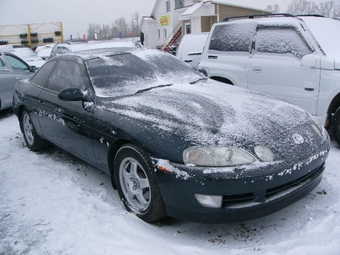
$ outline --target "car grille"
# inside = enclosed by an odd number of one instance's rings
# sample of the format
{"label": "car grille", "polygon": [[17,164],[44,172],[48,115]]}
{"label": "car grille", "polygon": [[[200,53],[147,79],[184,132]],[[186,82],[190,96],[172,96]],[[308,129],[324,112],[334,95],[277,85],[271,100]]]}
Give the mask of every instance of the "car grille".
{"label": "car grille", "polygon": [[264,203],[290,193],[299,188],[304,186],[308,183],[312,181],[322,174],[325,165],[321,165],[320,167],[309,173],[291,182],[269,189],[261,191],[254,193],[247,193],[235,195],[224,195],[223,197],[222,208],[227,208],[245,206],[250,203]]}

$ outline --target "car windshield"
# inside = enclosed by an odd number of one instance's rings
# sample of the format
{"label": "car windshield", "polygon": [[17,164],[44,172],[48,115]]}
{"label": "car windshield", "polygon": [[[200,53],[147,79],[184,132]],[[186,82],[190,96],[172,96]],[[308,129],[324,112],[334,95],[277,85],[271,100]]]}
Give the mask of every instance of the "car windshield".
{"label": "car windshield", "polygon": [[91,78],[97,96],[104,97],[113,97],[131,95],[138,92],[147,91],[153,88],[157,88],[166,87],[175,83],[189,83],[203,77],[190,66],[170,54],[161,52],[157,50],[152,51],[152,53],[141,50],[142,51],[134,51],[130,53],[117,54],[86,59],[85,63]]}

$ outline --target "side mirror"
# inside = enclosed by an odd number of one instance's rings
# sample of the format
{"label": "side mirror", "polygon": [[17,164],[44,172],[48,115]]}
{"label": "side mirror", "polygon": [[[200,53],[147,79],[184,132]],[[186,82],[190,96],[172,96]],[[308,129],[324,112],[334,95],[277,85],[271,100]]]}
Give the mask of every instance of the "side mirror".
{"label": "side mirror", "polygon": [[35,66],[29,66],[29,71],[31,72],[35,72],[38,68]]}
{"label": "side mirror", "polygon": [[208,74],[206,70],[204,69],[199,69],[198,71],[203,74],[207,77],[208,77]]}
{"label": "side mirror", "polygon": [[88,99],[84,93],[83,91],[78,88],[68,88],[61,90],[58,95],[58,97],[60,100],[67,101],[77,101],[88,100]]}

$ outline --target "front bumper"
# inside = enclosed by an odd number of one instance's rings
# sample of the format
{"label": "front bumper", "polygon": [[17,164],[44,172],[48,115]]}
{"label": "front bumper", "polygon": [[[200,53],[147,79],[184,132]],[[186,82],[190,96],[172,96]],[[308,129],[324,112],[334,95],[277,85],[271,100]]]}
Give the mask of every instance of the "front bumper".
{"label": "front bumper", "polygon": [[[268,169],[257,169],[254,175],[244,174],[235,170],[215,173],[204,173],[201,168],[170,163],[170,174],[163,171],[157,171],[157,176],[159,185],[166,207],[168,215],[181,220],[204,223],[224,223],[245,221],[265,216],[280,210],[301,199],[318,186],[322,178],[322,174],[325,168],[325,161],[328,155],[328,150],[303,162],[290,168],[280,169],[280,164],[271,167],[273,174],[268,174]],[[223,200],[221,208],[209,208],[200,204],[195,197],[195,194],[199,194],[215,196],[223,196]],[[162,164],[158,163],[158,168]]]}

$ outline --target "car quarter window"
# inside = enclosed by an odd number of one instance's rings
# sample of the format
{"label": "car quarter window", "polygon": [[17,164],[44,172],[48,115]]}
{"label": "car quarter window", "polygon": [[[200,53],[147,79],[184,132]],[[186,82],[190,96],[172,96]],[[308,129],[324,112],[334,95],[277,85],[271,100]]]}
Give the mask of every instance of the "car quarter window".
{"label": "car quarter window", "polygon": [[51,61],[46,63],[45,63],[43,67],[38,70],[38,71],[31,80],[31,84],[32,83],[39,86],[44,87],[46,84],[46,82],[48,79],[52,69],[54,66],[56,62],[57,61]]}
{"label": "car quarter window", "polygon": [[290,54],[300,59],[304,56],[312,53],[312,51],[305,40],[303,39],[301,35],[294,27],[289,27],[271,26],[269,27],[259,27],[256,35],[255,44],[255,52],[262,53],[286,54]]}
{"label": "car quarter window", "polygon": [[3,59],[2,58],[1,56],[0,59],[0,68],[6,68],[6,65]]}
{"label": "car quarter window", "polygon": [[253,36],[256,30],[256,23],[248,22],[250,23],[228,23],[221,25],[216,26],[211,37],[211,41],[209,46],[209,50],[223,51],[242,52],[250,52],[252,41]]}
{"label": "car quarter window", "polygon": [[60,60],[57,65],[52,74],[47,86],[50,89],[57,92],[65,88],[76,88],[85,89],[85,84],[82,78],[81,72],[80,68],[78,64],[72,61],[66,60]]}
{"label": "car quarter window", "polygon": [[28,65],[26,63],[19,59],[15,57],[10,55],[6,55],[7,58],[10,63],[11,66],[13,70],[28,70]]}

